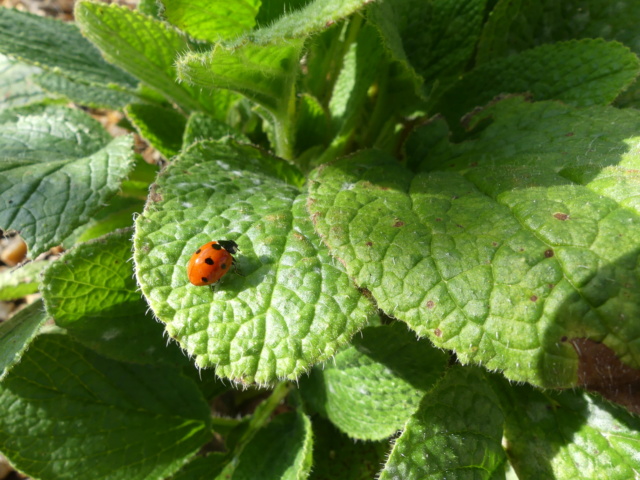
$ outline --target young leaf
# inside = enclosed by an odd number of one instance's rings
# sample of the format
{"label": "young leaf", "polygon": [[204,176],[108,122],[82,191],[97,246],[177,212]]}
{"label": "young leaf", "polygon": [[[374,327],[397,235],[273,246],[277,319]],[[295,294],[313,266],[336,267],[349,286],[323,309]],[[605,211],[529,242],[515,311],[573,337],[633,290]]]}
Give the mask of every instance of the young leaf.
{"label": "young leaf", "polygon": [[40,328],[47,318],[47,316],[41,300],[37,300],[17,313],[7,321],[0,322],[0,380],[4,379],[14,365],[20,362],[22,357]]}
{"label": "young leaf", "polygon": [[498,94],[507,93],[532,93],[534,100],[557,99],[576,106],[605,105],[610,103],[633,82],[640,72],[640,59],[626,47],[616,42],[606,42],[601,39],[585,40],[544,45],[521,53],[487,63],[475,69],[465,76],[443,95],[433,110],[445,115],[451,125],[456,125],[465,113],[485,104]]}
{"label": "young leaf", "polygon": [[115,83],[130,88],[135,88],[137,81],[132,77],[116,67],[104,61],[95,47],[83,37],[75,24],[35,15],[12,9],[0,8],[0,52],[25,62],[37,65],[42,68],[59,72],[79,80],[101,84]]}
{"label": "young leaf", "polygon": [[0,121],[2,128],[0,142],[0,228],[18,230],[29,246],[31,258],[62,242],[75,228],[84,223],[118,190],[120,183],[132,166],[132,138],[128,136],[119,137],[112,140],[97,121],[80,111],[59,107],[48,108],[7,112]]}
{"label": "young leaf", "polygon": [[309,380],[303,379],[301,386],[302,394],[314,408],[330,419],[332,423],[353,438],[368,440],[381,440],[401,429],[417,408],[422,396],[442,377],[448,357],[425,341],[416,342],[414,333],[409,331],[404,324],[398,322],[390,326],[368,327],[352,340],[352,346],[338,353],[332,363],[323,368],[315,367]]}
{"label": "young leaf", "polygon": [[[446,138],[428,153],[417,175],[400,168],[396,160],[371,150],[317,169],[311,185],[309,206],[318,231],[358,285],[371,291],[379,307],[392,316],[405,321],[420,335],[428,335],[437,346],[454,349],[462,362],[480,362],[489,368],[503,370],[507,377],[550,387],[576,386],[578,357],[568,338],[588,338],[603,342],[626,363],[637,368],[639,327],[632,319],[640,315],[640,277],[638,267],[640,228],[637,179],[640,114],[602,107],[578,110],[552,101],[528,104],[516,98],[498,103],[480,119],[494,118],[494,123],[468,142],[450,145]],[[422,155],[421,150],[409,150],[409,156]],[[627,182],[614,183],[623,176]]]}
{"label": "young leaf", "polygon": [[24,355],[21,362],[13,368],[0,385],[0,403],[12,406],[0,416],[0,449],[17,469],[37,478],[75,479],[79,478],[134,479],[164,478],[174,472],[210,438],[210,409],[194,384],[176,369],[125,364],[103,358],[61,334],[44,334],[38,336]]}
{"label": "young leaf", "polygon": [[[283,161],[250,147],[203,142],[193,146],[160,174],[145,211],[136,221],[135,258],[138,282],[155,313],[166,325],[169,335],[177,339],[202,368],[216,366],[218,375],[240,382],[273,383],[279,378],[296,378],[313,364],[329,357],[365,324],[371,312],[370,304],[353,286],[341,267],[334,263],[315,235],[304,205],[306,198],[297,188],[302,178],[298,171]],[[206,242],[223,239],[236,241],[240,248],[236,258],[239,275],[229,272],[216,289],[191,285],[187,279],[186,266],[193,253]]]}
{"label": "young leaf", "polygon": [[516,386],[495,377],[494,389],[500,396],[505,409],[505,443],[510,461],[519,478],[549,478],[568,480],[577,478],[623,480],[635,477],[640,468],[640,460],[636,454],[640,449],[640,420],[623,409],[615,406],[596,396],[591,396],[579,391],[557,393],[540,391],[529,386]]}
{"label": "young leaf", "polygon": [[191,49],[191,44],[186,36],[169,25],[122,6],[82,1],[76,4],[75,11],[76,20],[82,31],[102,52],[109,61],[135,76],[160,93],[175,102],[186,111],[209,109],[211,105],[211,94],[184,84],[179,84],[176,79],[175,63],[177,56]]}
{"label": "young leaf", "polygon": [[398,439],[379,478],[385,480],[400,478],[404,480],[481,478],[486,480],[504,478],[504,466],[506,456],[501,444],[504,418],[498,398],[482,371],[476,368],[463,368],[458,366],[451,369],[434,390],[426,395],[418,410],[408,422],[403,433]]}
{"label": "young leaf", "polygon": [[182,139],[187,121],[183,115],[174,110],[157,106],[137,103],[129,105],[125,111],[127,117],[136,128],[141,136],[146,140],[163,155],[167,158],[171,158],[179,152],[182,146]]}
{"label": "young leaf", "polygon": [[255,19],[261,4],[261,0],[219,0],[212,2],[208,0],[162,0],[164,6],[163,15],[171,23],[195,38],[209,41],[213,43],[238,36],[252,29],[255,24]]}
{"label": "young leaf", "polygon": [[137,291],[131,261],[131,229],[120,231],[91,242],[79,245],[51,264],[44,274],[42,292],[47,311],[55,320],[57,325],[65,328],[74,338],[103,355],[117,360],[140,363],[153,363],[166,362],[174,364],[185,363],[186,359],[174,344],[167,345],[162,326],[149,315],[144,314],[148,307]]}
{"label": "young leaf", "polygon": [[241,133],[229,126],[229,124],[218,120],[206,114],[200,113],[193,113],[188,120],[184,132],[182,143],[185,147],[190,145],[198,141],[209,140],[218,140],[226,137],[230,137],[241,143],[251,143],[249,139]]}

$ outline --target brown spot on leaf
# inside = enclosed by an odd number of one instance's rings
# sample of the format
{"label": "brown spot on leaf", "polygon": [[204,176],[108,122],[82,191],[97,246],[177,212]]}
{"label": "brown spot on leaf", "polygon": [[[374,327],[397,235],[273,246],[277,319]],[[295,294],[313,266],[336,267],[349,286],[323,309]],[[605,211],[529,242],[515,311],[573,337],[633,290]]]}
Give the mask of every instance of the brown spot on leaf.
{"label": "brown spot on leaf", "polygon": [[569,217],[569,215],[565,213],[558,212],[553,214],[553,216],[557,219],[561,221],[566,221]]}
{"label": "brown spot on leaf", "polygon": [[609,347],[601,343],[589,339],[575,338],[570,340],[579,357],[578,376],[580,385],[593,392],[597,392],[607,399],[624,406],[636,414],[640,414],[640,371],[622,363]]}
{"label": "brown spot on leaf", "polygon": [[479,164],[476,162],[472,162],[470,165],[470,167],[475,167]]}
{"label": "brown spot on leaf", "polygon": [[373,243],[374,242],[368,241],[364,244],[368,247],[372,247]]}
{"label": "brown spot on leaf", "polygon": [[530,298],[530,301],[535,302],[539,299],[538,298],[536,295],[532,295]]}
{"label": "brown spot on leaf", "polygon": [[396,221],[393,226],[393,227],[397,227],[396,228],[404,226],[405,224],[404,222],[400,220],[396,220]]}
{"label": "brown spot on leaf", "polygon": [[570,137],[575,135],[574,132],[569,132],[565,134],[565,137]]}
{"label": "brown spot on leaf", "polygon": [[429,300],[428,302],[427,300],[426,307],[429,309],[433,309],[435,305],[435,303],[431,300]]}
{"label": "brown spot on leaf", "polygon": [[441,222],[443,220],[440,218],[435,218],[436,223],[437,222]]}
{"label": "brown spot on leaf", "polygon": [[438,337],[441,337],[442,335],[442,331],[438,328],[437,327],[434,331],[434,335]]}
{"label": "brown spot on leaf", "polygon": [[566,336],[562,336],[561,338],[561,342],[563,342],[563,343],[567,341],[568,339],[568,337]]}
{"label": "brown spot on leaf", "polygon": [[554,251],[551,249],[549,249],[544,252],[544,256],[547,258],[550,258],[554,256]]}

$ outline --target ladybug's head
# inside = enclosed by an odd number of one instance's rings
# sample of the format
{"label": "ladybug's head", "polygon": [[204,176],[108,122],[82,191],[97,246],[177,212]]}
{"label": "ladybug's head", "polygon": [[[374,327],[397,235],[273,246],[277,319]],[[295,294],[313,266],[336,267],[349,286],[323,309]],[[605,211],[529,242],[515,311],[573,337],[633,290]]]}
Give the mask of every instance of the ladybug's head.
{"label": "ladybug's head", "polygon": [[237,244],[232,240],[218,240],[217,243],[228,252],[233,255],[237,252],[239,248]]}

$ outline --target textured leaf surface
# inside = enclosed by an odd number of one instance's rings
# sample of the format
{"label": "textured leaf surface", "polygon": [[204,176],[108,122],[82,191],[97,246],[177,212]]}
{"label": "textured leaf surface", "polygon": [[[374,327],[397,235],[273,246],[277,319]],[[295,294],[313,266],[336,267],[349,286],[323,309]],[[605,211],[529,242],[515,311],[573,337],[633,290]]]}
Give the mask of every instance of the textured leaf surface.
{"label": "textured leaf surface", "polygon": [[419,409],[409,421],[394,446],[386,465],[379,478],[383,480],[400,479],[406,480],[421,479],[495,479],[504,478],[504,464],[506,457],[501,444],[504,418],[498,398],[481,370],[474,368],[464,368],[459,366],[451,369],[434,390],[426,395]]}
{"label": "textured leaf surface", "polygon": [[623,409],[598,398],[580,392],[544,393],[527,386],[515,386],[500,379],[496,384],[496,391],[500,392],[506,408],[505,443],[510,460],[519,478],[552,478],[560,480],[603,478],[618,480],[637,478],[640,464],[637,453],[640,449],[640,420]]}
{"label": "textured leaf surface", "polygon": [[38,290],[39,280],[39,275],[44,267],[50,262],[46,261],[34,261],[13,269],[8,269],[0,272],[0,301],[19,299],[29,294],[34,293]]}
{"label": "textured leaf surface", "polygon": [[410,160],[424,159],[421,173],[416,175],[399,167],[395,159],[367,151],[317,170],[310,188],[310,207],[317,229],[357,283],[373,293],[379,307],[396,318],[406,321],[419,335],[428,335],[436,345],[455,350],[463,362],[475,361],[503,371],[510,378],[550,386],[577,385],[578,356],[567,339],[584,337],[603,342],[627,364],[638,367],[640,327],[633,319],[640,315],[638,256],[640,232],[637,170],[640,165],[638,130],[640,118],[636,112],[601,107],[579,110],[548,101],[530,105],[517,98],[496,105],[484,114],[496,120],[473,141],[454,145],[444,139],[424,153],[418,139],[410,149]]}
{"label": "textured leaf surface", "polygon": [[23,309],[8,320],[0,322],[0,380],[4,378],[9,372],[12,367],[19,362],[32,340],[36,335],[41,326],[47,318],[42,301],[38,300]]}
{"label": "textured leaf surface", "polygon": [[20,112],[8,112],[0,121],[2,128],[0,141],[0,227],[7,230],[18,230],[30,248],[29,254],[32,258],[51,247],[59,244],[80,225],[87,222],[91,217],[118,188],[131,167],[132,155],[132,138],[128,136],[119,137],[112,140],[97,121],[80,111],[59,107],[50,108]]}
{"label": "textured leaf surface", "polygon": [[422,397],[443,375],[448,358],[443,352],[434,348],[426,341],[416,341],[414,333],[409,331],[405,325],[399,322],[390,326],[366,327],[352,342],[352,346],[338,353],[332,362],[323,368],[315,367],[309,380],[302,378],[302,394],[314,408],[330,419],[332,423],[353,438],[369,440],[378,440],[386,438],[402,428],[411,415],[415,412]]}
{"label": "textured leaf surface", "polygon": [[260,430],[244,449],[233,472],[233,480],[254,480],[258,478],[277,480],[294,480],[307,478],[311,467],[313,439],[311,423],[306,415],[298,411],[279,415],[264,428]]}
{"label": "textured leaf surface", "polygon": [[189,117],[184,132],[182,143],[185,147],[190,145],[198,141],[209,140],[218,140],[228,136],[239,142],[246,143],[251,143],[249,139],[240,132],[237,131],[224,122],[218,120],[206,114],[196,112]]}
{"label": "textured leaf surface", "polygon": [[[134,243],[138,283],[158,318],[166,323],[167,331],[203,367],[216,366],[219,375],[241,382],[273,383],[277,378],[295,378],[315,363],[331,356],[365,323],[370,312],[370,304],[353,286],[341,267],[335,264],[314,233],[304,205],[306,198],[295,185],[301,182],[300,173],[283,161],[266,155],[253,148],[204,142],[196,145],[175,160],[159,177],[144,214],[137,219]],[[241,249],[236,256],[239,275],[228,273],[216,289],[192,286],[187,279],[186,266],[193,253],[206,242],[220,239],[235,240]]]}
{"label": "textured leaf surface", "polygon": [[433,111],[444,113],[451,125],[456,124],[463,115],[477,106],[482,106],[498,94],[509,93],[531,93],[535,100],[556,99],[576,106],[605,105],[610,103],[626,88],[631,84],[640,72],[640,59],[626,47],[616,42],[606,42],[600,39],[587,39],[580,41],[574,41],[545,45],[502,59],[487,63],[472,71],[445,93]]}
{"label": "textured leaf surface", "polygon": [[167,158],[170,158],[178,153],[182,146],[182,139],[187,121],[184,116],[174,110],[152,105],[142,104],[138,104],[129,105],[126,110],[127,117],[136,128],[142,137]]}
{"label": "textured leaf surface", "polygon": [[3,7],[0,11],[0,52],[29,63],[37,65],[48,70],[54,70],[63,72],[71,77],[104,84],[115,83],[134,88],[137,83],[134,78],[105,61],[95,47],[82,36],[76,25]]}
{"label": "textured leaf surface", "polygon": [[370,10],[370,18],[380,31],[384,42],[393,58],[407,64],[423,77],[425,84],[430,85],[437,79],[443,80],[458,75],[470,60],[475,48],[475,42],[480,35],[486,0],[473,0],[469,1],[449,0],[424,1],[420,0],[395,0],[376,3]]}
{"label": "textured leaf surface", "polygon": [[63,96],[76,104],[99,108],[120,109],[126,105],[140,100],[139,96],[130,91],[123,89],[119,89],[112,85],[85,82],[81,80],[71,79],[60,74],[52,72],[46,72],[34,77],[33,81],[43,89],[49,92]]}
{"label": "textured leaf surface", "polygon": [[370,480],[376,476],[384,462],[390,448],[388,441],[374,442],[365,442],[361,441],[355,442],[346,435],[340,432],[327,421],[316,415],[313,419],[314,448],[313,455],[313,469],[309,477],[310,480]]}
{"label": "textured leaf surface", "polygon": [[141,80],[151,87],[175,102],[186,111],[207,109],[210,105],[210,93],[177,82],[174,64],[178,55],[190,50],[191,46],[186,36],[167,24],[121,6],[114,4],[109,5],[83,1],[76,4],[75,11],[76,20],[85,36],[98,46],[108,60]]}
{"label": "textured leaf surface", "polygon": [[210,410],[193,382],[174,369],[146,367],[121,363],[101,357],[61,334],[46,334],[37,337],[18,365],[12,369],[0,386],[0,402],[12,407],[0,417],[0,449],[18,469],[36,478],[63,479],[94,478],[123,480],[164,478],[174,472],[210,438]]}
{"label": "textured leaf surface", "polygon": [[253,28],[255,24],[255,19],[261,4],[261,0],[218,0],[214,1],[204,0],[163,0],[164,9],[163,14],[168,21],[195,38],[214,42],[235,37]]}
{"label": "textured leaf surface", "polygon": [[48,96],[38,85],[37,86],[30,77],[42,71],[39,68],[21,63],[10,59],[4,55],[0,55],[0,110],[17,107],[39,102]]}
{"label": "textured leaf surface", "polygon": [[142,363],[168,362],[178,364],[186,360],[175,344],[167,345],[162,326],[146,313],[147,306],[139,294],[133,274],[133,266],[131,262],[131,228],[104,237],[92,242],[81,244],[53,263],[44,273],[42,293],[48,313],[55,319],[57,325],[65,328],[74,338],[103,355],[122,361]]}

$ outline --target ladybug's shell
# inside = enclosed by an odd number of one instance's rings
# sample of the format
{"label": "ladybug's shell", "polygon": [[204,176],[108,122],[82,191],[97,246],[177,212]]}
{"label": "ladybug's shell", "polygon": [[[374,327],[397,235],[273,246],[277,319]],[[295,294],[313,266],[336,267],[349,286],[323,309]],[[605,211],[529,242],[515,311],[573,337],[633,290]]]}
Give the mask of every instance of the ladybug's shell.
{"label": "ladybug's shell", "polygon": [[233,263],[233,256],[217,242],[211,241],[199,248],[190,259],[187,268],[187,273],[189,281],[196,286],[201,286],[213,284],[220,280],[229,270]]}

